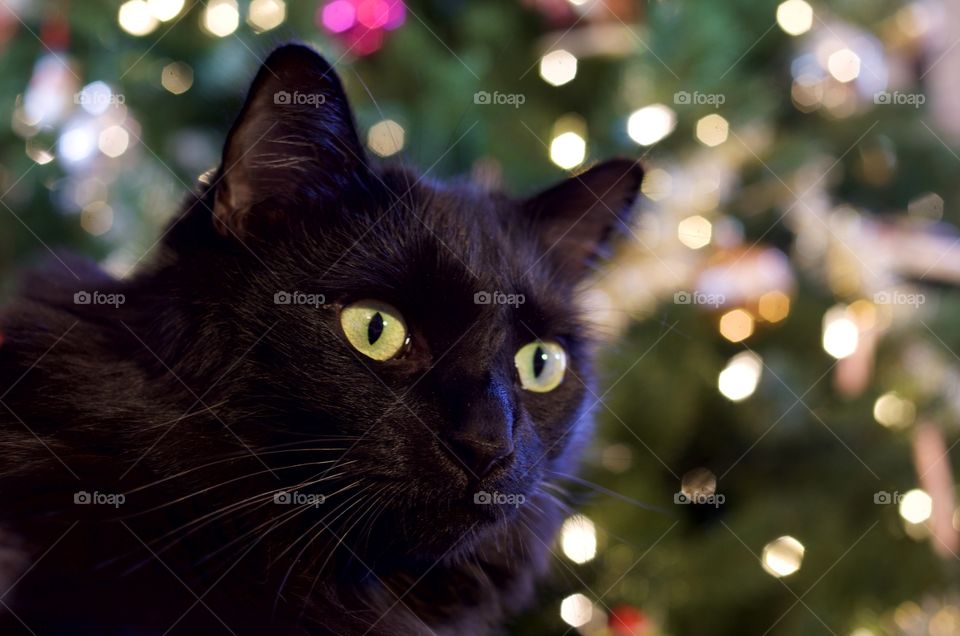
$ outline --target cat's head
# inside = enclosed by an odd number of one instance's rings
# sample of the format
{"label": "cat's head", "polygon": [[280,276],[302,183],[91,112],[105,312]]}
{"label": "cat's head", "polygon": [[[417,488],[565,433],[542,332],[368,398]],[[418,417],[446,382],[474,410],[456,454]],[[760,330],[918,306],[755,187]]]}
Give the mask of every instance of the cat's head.
{"label": "cat's head", "polygon": [[287,490],[327,495],[325,503],[296,521],[306,530],[323,517],[342,533],[355,521],[359,529],[375,517],[376,540],[402,553],[438,555],[492,527],[504,527],[532,499],[549,470],[564,469],[572,449],[589,425],[587,414],[593,403],[590,342],[574,303],[574,292],[615,233],[626,229],[642,177],[640,165],[627,159],[604,162],[531,198],[519,199],[462,183],[444,184],[401,168],[377,166],[365,155],[342,87],[332,68],[310,48],[291,44],[275,51],[265,62],[226,141],[221,169],[212,176],[204,200],[170,239],[179,260],[188,270],[196,264],[196,286],[203,291],[208,331],[235,344],[231,356],[243,360],[244,396],[251,417],[230,426],[255,449],[304,439],[317,451],[262,457],[271,466],[329,461],[279,473]]}

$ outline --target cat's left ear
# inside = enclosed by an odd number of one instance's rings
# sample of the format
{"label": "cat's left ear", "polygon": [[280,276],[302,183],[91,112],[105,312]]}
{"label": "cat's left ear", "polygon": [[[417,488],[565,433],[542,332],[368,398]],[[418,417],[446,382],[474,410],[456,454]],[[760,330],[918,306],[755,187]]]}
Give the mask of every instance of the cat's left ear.
{"label": "cat's left ear", "polygon": [[636,160],[614,159],[597,165],[580,174],[570,178],[527,200],[523,205],[540,239],[540,243],[548,258],[558,265],[563,274],[575,280],[582,278],[590,271],[590,267],[597,259],[606,255],[611,239],[618,234],[629,232],[644,173],[642,166]]}
{"label": "cat's left ear", "polygon": [[349,104],[341,84],[332,67],[310,47],[295,44],[279,47],[265,61],[254,79],[241,112],[228,135],[216,184],[214,223],[222,234],[240,237],[264,225],[281,221],[280,217],[291,212],[306,213],[334,204],[342,193],[367,172],[367,160],[358,136]]}

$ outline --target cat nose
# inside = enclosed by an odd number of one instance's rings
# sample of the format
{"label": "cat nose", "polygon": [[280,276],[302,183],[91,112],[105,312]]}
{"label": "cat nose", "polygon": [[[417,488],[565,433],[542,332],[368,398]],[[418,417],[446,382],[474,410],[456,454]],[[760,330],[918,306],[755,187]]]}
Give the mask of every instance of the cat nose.
{"label": "cat nose", "polygon": [[465,437],[457,436],[448,440],[450,450],[471,475],[481,479],[491,473],[497,465],[502,464],[501,460],[510,457],[514,451],[512,440],[503,438],[493,441],[484,440],[469,436]]}
{"label": "cat nose", "polygon": [[444,434],[445,447],[454,457],[454,462],[463,467],[469,476],[480,479],[488,475],[514,453],[513,433],[514,423],[514,407],[505,383],[490,379],[469,396],[462,396],[452,414],[452,426]]}

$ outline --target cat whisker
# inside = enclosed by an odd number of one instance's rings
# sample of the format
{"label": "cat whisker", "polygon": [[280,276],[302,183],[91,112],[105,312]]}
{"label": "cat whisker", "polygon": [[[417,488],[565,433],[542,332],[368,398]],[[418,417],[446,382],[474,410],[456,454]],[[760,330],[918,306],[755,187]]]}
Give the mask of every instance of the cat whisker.
{"label": "cat whisker", "polygon": [[[307,511],[316,504],[311,501],[296,507],[291,511],[286,512],[278,517],[271,518],[267,521],[262,523],[251,529],[222,546],[199,561],[198,564],[205,563],[218,554],[235,544],[240,542],[250,535],[255,533],[265,526],[272,525],[269,529],[258,537],[256,541],[260,541],[263,537],[293,518]],[[337,495],[345,492],[360,484],[362,480],[358,480],[326,496],[327,498],[331,498]],[[268,567],[273,564],[272,560]]]}
{"label": "cat whisker", "polygon": [[157,538],[156,542],[182,531],[196,524],[201,523],[198,527],[192,529],[186,536],[215,521],[232,512],[260,503],[260,507],[269,503],[276,494],[284,491],[307,487],[344,476],[347,473],[338,473],[328,477],[323,477],[313,480],[308,480],[292,486],[287,486],[257,494],[237,502],[232,503],[217,510],[206,514],[176,528]]}
{"label": "cat whisker", "polygon": [[[279,586],[275,600],[275,607],[281,598],[283,590],[296,565],[304,553],[314,541],[338,519],[352,508],[364,501],[362,495],[374,485],[372,483],[364,488],[351,499],[352,503],[328,523],[323,522],[333,511],[316,522],[306,531],[305,535],[313,534],[303,547],[292,560]],[[281,558],[285,554],[301,540],[299,538],[278,555],[277,559]],[[323,528],[315,533],[312,532],[317,526],[322,524]],[[277,562],[275,558],[273,562]]]}
{"label": "cat whisker", "polygon": [[571,481],[585,487],[590,488],[601,494],[609,496],[629,504],[640,509],[655,512],[666,515],[670,515],[669,511],[663,508],[649,504],[622,494],[590,481],[576,476],[554,471],[547,471],[552,476],[557,477]]}
{"label": "cat whisker", "polygon": [[[127,496],[184,476],[203,469],[229,462],[244,459],[256,459],[250,453],[247,452],[220,459],[201,465],[190,468],[173,475],[168,476],[130,490],[125,493]],[[291,449],[261,452],[255,453],[259,456],[264,456],[289,453],[331,451],[342,451],[347,450],[342,448],[318,447],[313,448],[299,449]],[[254,473],[250,475],[262,474],[270,471],[262,471],[259,473]],[[329,463],[336,460],[330,460],[317,463]]]}

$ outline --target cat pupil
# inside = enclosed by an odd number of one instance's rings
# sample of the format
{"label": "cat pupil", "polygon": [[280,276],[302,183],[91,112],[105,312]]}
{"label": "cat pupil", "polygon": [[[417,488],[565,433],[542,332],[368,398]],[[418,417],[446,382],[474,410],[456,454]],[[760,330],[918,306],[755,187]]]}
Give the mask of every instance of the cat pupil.
{"label": "cat pupil", "polygon": [[534,353],[533,368],[535,377],[539,377],[545,365],[547,357],[542,347],[538,346]]}
{"label": "cat pupil", "polygon": [[371,319],[368,328],[368,342],[372,345],[379,339],[383,332],[384,328],[384,321],[380,312],[377,312]]}

